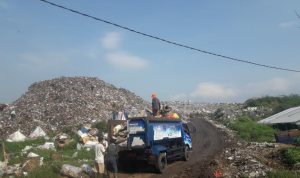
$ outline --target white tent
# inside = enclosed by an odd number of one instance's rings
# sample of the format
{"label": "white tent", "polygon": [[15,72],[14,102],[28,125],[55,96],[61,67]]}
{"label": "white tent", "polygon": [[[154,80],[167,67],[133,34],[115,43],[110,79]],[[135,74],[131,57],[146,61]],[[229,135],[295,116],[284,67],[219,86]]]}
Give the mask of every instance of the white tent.
{"label": "white tent", "polygon": [[300,106],[296,107],[288,109],[276,114],[269,117],[265,119],[259,121],[258,123],[268,124],[272,125],[270,124],[290,123],[300,125]]}

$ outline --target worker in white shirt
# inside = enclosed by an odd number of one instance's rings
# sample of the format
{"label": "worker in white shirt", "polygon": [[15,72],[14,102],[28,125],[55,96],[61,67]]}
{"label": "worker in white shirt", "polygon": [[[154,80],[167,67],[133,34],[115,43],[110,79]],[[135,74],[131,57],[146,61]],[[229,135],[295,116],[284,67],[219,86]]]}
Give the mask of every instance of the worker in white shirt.
{"label": "worker in white shirt", "polygon": [[104,173],[105,167],[104,160],[105,148],[103,144],[102,143],[104,139],[102,138],[104,137],[99,136],[98,138],[98,142],[95,146],[95,166],[97,171],[96,176],[97,177],[99,177],[98,174],[99,176],[100,174],[100,178],[104,177]]}

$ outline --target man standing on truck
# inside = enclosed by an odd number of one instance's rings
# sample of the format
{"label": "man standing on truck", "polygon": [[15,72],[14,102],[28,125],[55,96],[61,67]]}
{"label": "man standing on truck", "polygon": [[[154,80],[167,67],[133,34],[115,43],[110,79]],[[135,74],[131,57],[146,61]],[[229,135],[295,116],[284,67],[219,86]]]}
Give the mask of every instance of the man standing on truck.
{"label": "man standing on truck", "polygon": [[152,112],[153,116],[157,116],[158,115],[158,111],[160,111],[161,107],[161,105],[159,99],[157,97],[156,93],[152,93],[151,97],[152,99]]}

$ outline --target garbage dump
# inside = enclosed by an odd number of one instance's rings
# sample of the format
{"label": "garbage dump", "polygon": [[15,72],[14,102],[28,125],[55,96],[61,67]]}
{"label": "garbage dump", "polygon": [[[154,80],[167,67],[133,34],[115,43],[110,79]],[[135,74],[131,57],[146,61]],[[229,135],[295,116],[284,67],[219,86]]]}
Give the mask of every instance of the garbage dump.
{"label": "garbage dump", "polygon": [[0,137],[5,138],[14,132],[19,129],[24,135],[29,135],[38,125],[46,132],[60,130],[66,126],[83,124],[88,123],[93,123],[102,120],[109,120],[112,116],[112,103],[116,103],[120,111],[129,110],[133,108],[140,110],[149,105],[146,101],[127,90],[122,88],[118,88],[114,86],[96,78],[86,77],[62,77],[34,83],[29,87],[27,92],[9,106],[1,107],[0,118]]}
{"label": "garbage dump", "polygon": [[72,178],[78,178],[80,177],[82,173],[82,169],[78,167],[73,166],[68,164],[64,164],[63,166],[62,164],[61,173],[61,174]]}

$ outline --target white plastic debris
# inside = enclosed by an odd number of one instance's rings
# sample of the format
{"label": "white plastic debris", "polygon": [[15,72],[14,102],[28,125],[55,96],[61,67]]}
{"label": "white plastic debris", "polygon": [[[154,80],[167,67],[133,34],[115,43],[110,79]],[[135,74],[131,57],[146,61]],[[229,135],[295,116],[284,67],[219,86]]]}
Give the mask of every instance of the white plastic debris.
{"label": "white plastic debris", "polygon": [[82,137],[82,136],[84,133],[80,130],[77,131],[78,136]]}
{"label": "white plastic debris", "polygon": [[43,159],[45,158],[41,157],[40,160],[40,164],[38,165],[42,166],[43,164]]}
{"label": "white plastic debris", "polygon": [[27,136],[23,135],[19,130],[13,133],[14,134],[9,135],[7,140],[5,141],[12,142],[16,142],[25,141],[26,137]]}
{"label": "white plastic debris", "polygon": [[104,133],[103,135],[104,139],[107,139],[108,137],[108,133]]}
{"label": "white plastic debris", "polygon": [[67,134],[63,133],[64,134],[59,135],[58,139],[63,140],[69,138],[69,136]]}
{"label": "white plastic debris", "polygon": [[38,126],[37,126],[35,130],[29,135],[30,138],[45,137],[46,135],[46,134],[42,128]]}
{"label": "white plastic debris", "polygon": [[113,133],[114,135],[118,133],[122,128],[122,125],[116,125],[113,129]]}
{"label": "white plastic debris", "polygon": [[86,164],[83,164],[81,167],[83,171],[89,175],[91,177],[93,177],[94,173],[93,169],[90,165]]}
{"label": "white plastic debris", "polygon": [[79,143],[77,143],[77,150],[81,150],[82,149],[82,145]]}
{"label": "white plastic debris", "polygon": [[64,164],[63,166],[62,164],[61,174],[74,178],[80,177],[82,170],[81,168],[73,166],[68,164]]}
{"label": "white plastic debris", "polygon": [[34,147],[30,146],[27,145],[27,147],[26,145],[24,149],[22,149],[22,153],[28,153],[26,152]]}
{"label": "white plastic debris", "polygon": [[78,157],[78,152],[76,151],[77,152],[73,153],[72,158],[74,158]]}
{"label": "white plastic debris", "polygon": [[33,158],[38,157],[40,156],[32,152],[30,152],[27,156],[29,158]]}
{"label": "white plastic debris", "polygon": [[38,148],[43,149],[50,149],[55,150],[55,147],[54,142],[45,142],[45,144],[43,145],[38,146]]}
{"label": "white plastic debris", "polygon": [[23,172],[23,176],[26,176],[24,177],[28,176],[28,172]]}

